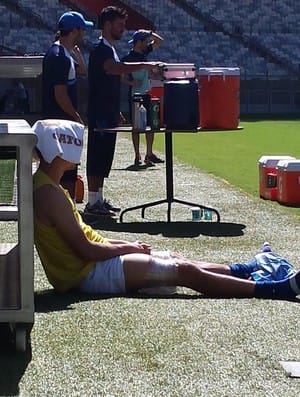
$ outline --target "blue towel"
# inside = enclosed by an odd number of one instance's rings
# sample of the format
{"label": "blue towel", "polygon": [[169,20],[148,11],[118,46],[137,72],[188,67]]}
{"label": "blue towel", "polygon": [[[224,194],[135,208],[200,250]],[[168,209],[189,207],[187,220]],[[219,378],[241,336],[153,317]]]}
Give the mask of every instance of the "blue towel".
{"label": "blue towel", "polygon": [[284,258],[278,254],[273,252],[262,252],[255,256],[256,265],[253,272],[251,274],[252,279],[255,281],[271,280],[276,281],[283,280],[292,276],[296,271],[293,266]]}

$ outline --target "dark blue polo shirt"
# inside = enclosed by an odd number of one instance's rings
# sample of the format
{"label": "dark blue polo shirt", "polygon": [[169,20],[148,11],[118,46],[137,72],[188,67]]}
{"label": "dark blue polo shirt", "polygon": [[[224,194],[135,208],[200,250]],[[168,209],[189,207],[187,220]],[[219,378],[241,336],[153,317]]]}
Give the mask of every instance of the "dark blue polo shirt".
{"label": "dark blue polo shirt", "polygon": [[64,112],[55,100],[54,91],[54,87],[57,85],[66,85],[69,97],[75,109],[77,108],[76,74],[76,67],[78,66],[76,62],[70,55],[68,51],[61,45],[54,43],[47,52],[43,60],[42,81],[42,109],[43,117],[48,118],[72,119],[69,115]]}
{"label": "dark blue polo shirt", "polygon": [[88,114],[89,126],[94,127],[97,121],[109,127],[114,127],[119,124],[120,114],[120,75],[113,75],[106,72],[103,66],[104,62],[109,59],[115,59],[113,49],[105,43],[101,38],[94,46],[90,53],[89,59],[88,72],[89,89],[88,92]]}

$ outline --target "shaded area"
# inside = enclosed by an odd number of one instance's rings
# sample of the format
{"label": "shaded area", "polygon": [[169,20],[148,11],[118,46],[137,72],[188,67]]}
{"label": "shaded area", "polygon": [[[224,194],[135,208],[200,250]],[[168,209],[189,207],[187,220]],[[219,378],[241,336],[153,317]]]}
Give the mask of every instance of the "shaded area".
{"label": "shaded area", "polygon": [[146,295],[137,293],[127,294],[92,294],[82,293],[74,290],[66,293],[60,293],[52,289],[48,289],[35,293],[35,311],[38,313],[44,313],[61,311],[68,310],[73,310],[72,305],[78,303],[88,301],[102,300],[113,299],[123,297],[127,299],[177,299],[192,300],[204,298],[204,296],[196,294],[178,293],[167,295],[160,295],[152,294]]}
{"label": "shaded area", "polygon": [[[60,293],[52,289],[47,289],[35,293],[35,313],[45,313],[56,312],[75,309],[71,306],[80,302],[108,300],[119,298],[132,299],[140,299],[145,300],[149,299],[170,300],[196,300],[203,299],[214,300],[218,299],[222,300],[225,298],[217,297],[211,297],[195,292],[190,293],[186,292],[185,293],[179,292],[168,295],[168,294],[163,295],[154,293],[152,294],[135,293],[121,294],[94,294],[82,293],[75,290],[64,293]],[[296,298],[286,299],[285,301],[293,302],[299,305],[300,299]],[[234,300],[237,298],[226,298],[226,300]],[[238,298],[247,300],[248,298]]]}
{"label": "shaded area", "polygon": [[19,395],[19,384],[25,372],[28,365],[32,359],[31,348],[30,343],[28,346],[26,352],[22,353],[15,352],[15,347],[14,338],[10,329],[9,325],[5,323],[1,323],[0,328],[0,396],[6,396]]}
{"label": "shaded area", "polygon": [[187,238],[196,237],[201,235],[217,237],[229,237],[240,236],[244,234],[245,225],[236,223],[214,222],[173,222],[169,223],[165,222],[138,222],[118,223],[114,220],[108,219],[104,221],[100,219],[98,220],[94,218],[90,223],[95,229],[110,231],[140,233],[145,233],[151,235],[157,235],[161,234],[165,237],[178,237]]}

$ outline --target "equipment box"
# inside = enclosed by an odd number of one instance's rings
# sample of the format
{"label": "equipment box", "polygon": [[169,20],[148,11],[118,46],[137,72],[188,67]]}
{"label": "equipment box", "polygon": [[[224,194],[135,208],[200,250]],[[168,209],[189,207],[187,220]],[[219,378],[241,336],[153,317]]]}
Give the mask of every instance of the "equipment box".
{"label": "equipment box", "polygon": [[196,78],[196,69],[194,64],[190,63],[162,63],[155,67],[154,71],[150,75],[151,80],[162,80],[160,81],[175,79],[192,79]]}
{"label": "equipment box", "polygon": [[278,202],[287,205],[296,206],[300,206],[300,160],[282,160],[278,162],[277,167],[278,194]]}
{"label": "equipment box", "polygon": [[1,120],[0,141],[1,157],[5,160],[16,160],[16,204],[5,202],[0,204],[0,221],[17,221],[17,242],[0,242],[0,323],[8,324],[14,333],[16,350],[21,351],[26,351],[31,328],[34,321],[34,297],[33,264],[34,260],[33,251],[33,214],[32,191],[32,162],[33,152],[37,139],[30,126],[25,120],[11,120]]}
{"label": "equipment box", "polygon": [[259,170],[259,193],[260,197],[265,199],[272,200],[277,200],[278,196],[277,171],[276,166],[280,160],[291,160],[295,157],[287,156],[273,155],[269,156],[265,155],[258,160]]}

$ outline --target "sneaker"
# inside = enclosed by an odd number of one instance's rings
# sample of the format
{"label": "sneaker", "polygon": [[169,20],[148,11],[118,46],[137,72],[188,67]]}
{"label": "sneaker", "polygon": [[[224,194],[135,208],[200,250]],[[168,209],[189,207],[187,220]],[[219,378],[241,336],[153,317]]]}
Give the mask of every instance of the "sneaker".
{"label": "sneaker", "polygon": [[156,164],[160,163],[164,163],[164,160],[161,159],[154,154],[153,154],[150,156],[146,155],[145,158],[144,162],[147,164],[150,163]]}
{"label": "sneaker", "polygon": [[88,202],[85,207],[83,214],[85,215],[104,216],[113,216],[117,215],[111,210],[106,207],[105,202],[104,203],[100,203],[100,201],[97,201],[95,204],[91,205]]}
{"label": "sneaker", "polygon": [[107,200],[105,199],[102,205],[107,209],[110,211],[115,212],[120,212],[121,210],[121,208],[119,207],[117,207],[110,202],[110,200]]}

